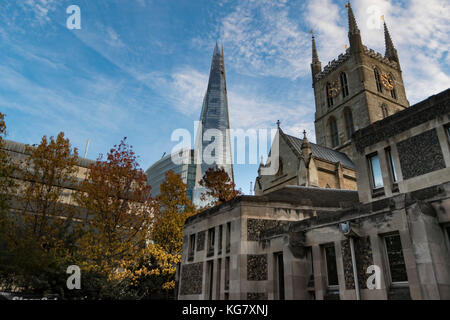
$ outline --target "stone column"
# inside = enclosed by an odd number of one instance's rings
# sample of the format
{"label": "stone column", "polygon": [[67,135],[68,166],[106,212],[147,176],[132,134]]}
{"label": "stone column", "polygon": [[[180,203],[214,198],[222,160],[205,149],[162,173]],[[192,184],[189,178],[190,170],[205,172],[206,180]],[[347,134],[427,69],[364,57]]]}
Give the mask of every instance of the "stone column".
{"label": "stone column", "polygon": [[313,245],[312,248],[313,261],[314,271],[314,279],[316,298],[318,300],[323,300],[326,293],[326,275],[325,262],[321,251],[321,247],[318,245]]}
{"label": "stone column", "polygon": [[450,299],[450,259],[444,233],[438,222],[435,210],[430,204],[421,201],[417,201],[406,208],[409,231],[411,238],[415,261],[422,294],[422,299]]}

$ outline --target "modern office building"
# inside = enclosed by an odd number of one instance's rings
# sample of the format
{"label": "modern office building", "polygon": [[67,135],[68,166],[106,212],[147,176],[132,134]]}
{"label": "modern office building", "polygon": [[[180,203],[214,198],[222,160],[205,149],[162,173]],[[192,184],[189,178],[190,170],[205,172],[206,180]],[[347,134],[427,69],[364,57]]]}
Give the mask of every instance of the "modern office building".
{"label": "modern office building", "polygon": [[164,181],[166,173],[172,169],[176,174],[180,174],[183,180],[188,186],[188,196],[198,208],[206,204],[206,202],[200,199],[205,190],[198,183],[209,168],[220,167],[224,168],[232,180],[234,179],[229,131],[230,127],[227,96],[224,55],[222,46],[221,51],[216,43],[213,54],[208,85],[204,99],[200,119],[200,126],[196,135],[195,149],[190,152],[188,157],[192,160],[188,164],[177,164],[172,161],[172,155],[167,155],[155,163],[146,171],[149,183],[152,188],[152,195],[157,196],[160,191],[160,184]]}
{"label": "modern office building", "polygon": [[184,183],[187,184],[187,196],[193,201],[193,191],[195,183],[195,173],[196,167],[194,163],[194,151],[192,150],[185,149],[165,156],[151,166],[146,172],[148,184],[152,187],[151,194],[154,198],[160,194],[160,185],[165,179],[167,173],[171,170],[176,174],[180,175]]}
{"label": "modern office building", "polygon": [[205,190],[198,183],[209,168],[220,167],[224,168],[230,178],[234,181],[231,147],[229,133],[230,125],[228,107],[226,79],[223,45],[221,51],[216,43],[213,54],[208,85],[206,93],[204,98],[200,121],[201,126],[197,134],[195,152],[196,159],[201,156],[201,161],[196,161],[197,165],[196,176],[196,184],[194,194],[194,205],[201,206],[207,203],[199,199]]}

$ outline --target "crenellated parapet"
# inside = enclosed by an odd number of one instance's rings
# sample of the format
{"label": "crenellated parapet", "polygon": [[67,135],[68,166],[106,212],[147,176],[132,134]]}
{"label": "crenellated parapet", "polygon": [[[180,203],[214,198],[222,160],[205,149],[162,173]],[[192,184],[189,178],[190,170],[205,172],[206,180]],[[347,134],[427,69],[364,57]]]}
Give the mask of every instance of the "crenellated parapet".
{"label": "crenellated parapet", "polygon": [[397,62],[390,60],[386,57],[384,57],[381,53],[377,52],[372,49],[369,49],[365,46],[363,46],[364,51],[362,52],[365,54],[377,60],[378,61],[383,63],[395,69],[400,70],[399,65]]}
{"label": "crenellated parapet", "polygon": [[323,71],[317,74],[315,78],[317,80],[319,80],[324,77],[331,73],[344,63],[346,61],[347,61],[351,54],[349,49],[347,49],[345,53],[338,56],[338,58],[331,61],[324,67]]}
{"label": "crenellated parapet", "polygon": [[[337,59],[331,61],[325,66],[321,72],[315,75],[315,81],[319,80],[325,77],[334,71],[347,61],[351,56],[350,48],[348,48],[345,53],[340,54]],[[399,65],[397,62],[390,60],[386,57],[385,57],[380,53],[368,48],[365,46],[363,46],[363,53],[368,56],[388,66],[397,70],[400,70]]]}

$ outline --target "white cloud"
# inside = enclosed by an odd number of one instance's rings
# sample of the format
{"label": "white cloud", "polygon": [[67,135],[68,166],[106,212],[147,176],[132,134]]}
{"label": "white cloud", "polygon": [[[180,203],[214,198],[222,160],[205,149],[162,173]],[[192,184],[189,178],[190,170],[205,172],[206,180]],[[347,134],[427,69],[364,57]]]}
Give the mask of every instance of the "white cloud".
{"label": "white cloud", "polygon": [[202,106],[203,97],[206,91],[208,80],[208,75],[200,72],[190,67],[185,67],[177,70],[170,74],[156,72],[145,74],[135,75],[137,79],[164,95],[174,108],[182,114],[191,116],[199,114]]}
{"label": "white cloud", "polygon": [[110,27],[106,27],[105,31],[106,33],[105,37],[104,35],[105,41],[109,46],[116,47],[122,47],[126,46],[124,44],[117,33],[114,29]]}
{"label": "white cloud", "polygon": [[43,24],[50,21],[49,12],[53,11],[56,9],[56,5],[57,5],[55,0],[27,0],[19,4],[24,8],[22,9],[33,12],[38,23]]}
{"label": "white cloud", "polygon": [[[281,101],[275,101],[266,98],[257,90],[246,85],[228,85],[228,101],[231,127],[235,129],[268,129],[276,127],[276,121],[280,120],[284,129],[297,136],[305,129],[308,131],[310,136],[314,136],[312,130],[313,126],[312,122],[307,121],[313,110],[302,105],[288,105]],[[164,91],[164,96],[169,97],[171,104],[180,112],[185,115],[197,118],[200,113],[204,95],[206,91],[208,82],[208,75],[191,68],[186,67],[167,75],[159,73],[154,73],[140,76],[137,78],[158,91]]]}
{"label": "white cloud", "polygon": [[[339,6],[330,0],[307,0],[305,11],[303,17],[309,26],[313,29],[316,39],[316,44],[318,48],[319,59],[321,60],[323,65],[332,60],[345,51],[345,46],[348,42],[347,31],[347,17],[342,17]],[[311,61],[311,51],[308,51],[308,65]],[[309,43],[307,48],[311,48],[311,43]]]}
{"label": "white cloud", "polygon": [[259,76],[272,76],[295,79],[304,74],[309,70],[308,60],[310,55],[303,50],[309,46],[309,39],[306,33],[300,30],[297,21],[289,17],[290,11],[287,1],[247,0],[238,4],[234,11],[223,19],[219,29],[220,36],[227,49],[229,59],[234,68],[243,74]]}

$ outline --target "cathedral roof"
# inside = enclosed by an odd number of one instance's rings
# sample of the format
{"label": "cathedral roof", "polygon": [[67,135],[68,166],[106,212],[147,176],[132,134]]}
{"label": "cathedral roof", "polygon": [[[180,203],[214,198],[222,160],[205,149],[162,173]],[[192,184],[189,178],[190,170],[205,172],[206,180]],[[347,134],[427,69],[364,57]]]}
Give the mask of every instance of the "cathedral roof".
{"label": "cathedral roof", "polygon": [[[325,160],[331,162],[335,163],[340,162],[344,166],[351,169],[355,169],[355,165],[347,155],[341,152],[337,151],[312,143],[310,143],[312,155],[316,158]],[[302,154],[301,145],[302,147],[303,140],[283,133],[282,134],[288,142],[295,150],[298,154]]]}

